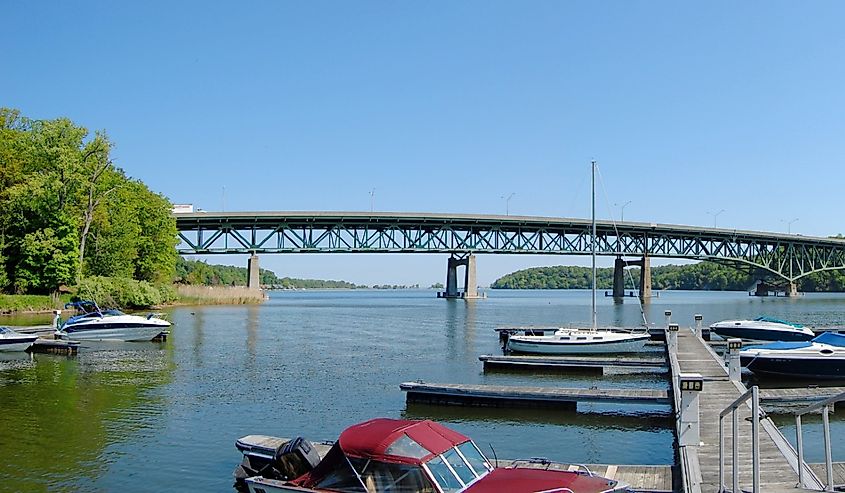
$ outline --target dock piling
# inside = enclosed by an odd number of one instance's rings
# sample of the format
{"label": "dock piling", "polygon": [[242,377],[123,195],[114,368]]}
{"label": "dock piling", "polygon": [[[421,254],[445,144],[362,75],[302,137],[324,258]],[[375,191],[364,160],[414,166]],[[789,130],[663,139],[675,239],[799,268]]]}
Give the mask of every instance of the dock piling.
{"label": "dock piling", "polygon": [[699,408],[700,396],[703,386],[703,378],[701,374],[695,373],[681,373],[679,376],[679,382],[681,393],[681,400],[680,421],[678,441],[679,446],[687,447],[692,446],[698,447],[700,443],[700,415]]}
{"label": "dock piling", "polygon": [[729,377],[730,381],[741,382],[741,374],[740,353],[742,346],[742,340],[738,338],[728,339],[728,359]]}
{"label": "dock piling", "polygon": [[679,325],[674,323],[669,323],[666,335],[667,339],[667,350],[672,354],[677,354],[678,346],[678,337]]}
{"label": "dock piling", "polygon": [[695,322],[695,326],[693,330],[693,333],[697,335],[701,335],[702,333],[702,326],[703,316],[700,314],[695,314],[694,317]]}

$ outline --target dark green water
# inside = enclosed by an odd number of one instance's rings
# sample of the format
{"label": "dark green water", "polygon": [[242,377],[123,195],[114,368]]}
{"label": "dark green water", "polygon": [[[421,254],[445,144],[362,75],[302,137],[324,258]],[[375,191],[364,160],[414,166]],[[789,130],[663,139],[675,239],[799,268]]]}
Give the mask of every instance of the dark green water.
{"label": "dark green water", "polygon": [[[612,374],[605,377],[484,373],[477,356],[500,352],[494,327],[511,324],[556,324],[589,320],[589,293],[583,291],[491,292],[489,299],[472,302],[438,300],[431,291],[276,292],[262,306],[186,307],[169,310],[173,333],[166,343],[88,344],[76,358],[18,353],[0,354],[0,491],[164,491],[182,489],[229,492],[232,470],[240,458],[232,443],[240,436],[254,433],[284,436],[301,435],[315,440],[334,439],[345,426],[377,416],[437,419],[473,437],[487,452],[492,444],[499,457],[545,456],[565,462],[671,464],[673,436],[668,416],[654,416],[649,407],[582,406],[580,412],[453,408],[407,405],[398,383],[412,380],[501,384],[667,388],[665,374]],[[704,313],[706,323],[728,318],[768,315],[811,324],[845,325],[845,295],[808,295],[798,299],[754,299],[742,293],[695,293],[665,292],[648,307],[648,320],[662,325],[664,309],[672,309],[674,321],[690,325],[694,313]],[[631,300],[620,306],[600,297],[599,324],[636,325],[640,319],[639,306]],[[821,461],[819,422],[812,420],[804,428],[809,460]],[[845,461],[845,425],[841,414],[834,416],[834,457]],[[47,323],[44,319],[0,319],[0,324]],[[779,418],[791,439],[790,418]]]}

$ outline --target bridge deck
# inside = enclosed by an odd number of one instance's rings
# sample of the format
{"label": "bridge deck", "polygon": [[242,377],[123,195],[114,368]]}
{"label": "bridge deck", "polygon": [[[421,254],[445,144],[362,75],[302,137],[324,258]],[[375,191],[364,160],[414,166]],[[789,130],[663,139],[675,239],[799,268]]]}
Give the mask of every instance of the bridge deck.
{"label": "bridge deck", "polygon": [[[688,330],[681,330],[678,337],[677,362],[682,373],[700,373],[705,380],[700,398],[700,421],[701,445],[698,449],[698,466],[701,472],[701,491],[708,493],[720,491],[719,472],[719,413],[742,394],[738,385],[729,380],[727,371],[721,358],[708,348],[703,340]],[[774,424],[767,418],[761,421],[759,440],[760,448],[760,474],[762,491],[794,490],[798,480],[797,474],[782,450],[786,441]],[[741,406],[738,410],[740,420],[739,437],[738,471],[741,485],[750,490],[752,482],[751,424],[745,419],[751,416],[750,406]],[[732,471],[730,461],[732,443],[730,415],[725,420],[725,482],[730,489]]]}

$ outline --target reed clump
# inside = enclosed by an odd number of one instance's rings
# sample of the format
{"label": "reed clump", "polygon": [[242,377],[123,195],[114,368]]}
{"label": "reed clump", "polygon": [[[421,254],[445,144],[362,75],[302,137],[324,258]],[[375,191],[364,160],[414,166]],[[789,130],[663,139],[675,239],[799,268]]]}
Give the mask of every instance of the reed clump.
{"label": "reed clump", "polygon": [[267,299],[267,295],[263,290],[254,288],[249,288],[242,286],[216,286],[194,285],[177,285],[176,289],[178,297],[178,303],[187,304],[256,304],[261,303]]}

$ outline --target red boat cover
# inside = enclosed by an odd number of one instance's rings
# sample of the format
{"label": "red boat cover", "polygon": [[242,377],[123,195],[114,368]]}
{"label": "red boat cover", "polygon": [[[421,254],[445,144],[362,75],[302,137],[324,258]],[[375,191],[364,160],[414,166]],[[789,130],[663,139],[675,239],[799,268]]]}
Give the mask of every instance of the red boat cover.
{"label": "red boat cover", "polygon": [[614,483],[605,478],[598,476],[591,477],[585,474],[565,471],[527,468],[499,468],[494,470],[474,484],[467,488],[466,493],[529,493],[547,491],[558,491],[562,488],[567,488],[579,493],[597,493],[611,491]]}
{"label": "red boat cover", "polygon": [[[343,452],[352,457],[369,458],[389,462],[399,462],[409,464],[421,464],[435,455],[440,454],[456,445],[466,442],[469,438],[444,426],[429,420],[400,420],[384,418],[376,418],[350,427],[343,431],[338,440],[339,445]],[[418,458],[390,455],[386,453],[387,448],[404,435],[408,436],[431,453],[424,457]]]}
{"label": "red boat cover", "polygon": [[[332,478],[334,491],[361,491],[360,480],[352,470],[348,457],[363,459],[374,459],[384,462],[408,464],[418,466],[435,455],[442,453],[454,446],[469,441],[467,437],[430,420],[422,421],[401,420],[377,418],[347,428],[316,468],[290,482],[295,485],[307,488],[317,488],[326,477]],[[410,457],[387,454],[386,450],[394,441],[406,435],[430,452],[423,457]],[[347,478],[350,486],[347,490],[339,486],[340,478]]]}

